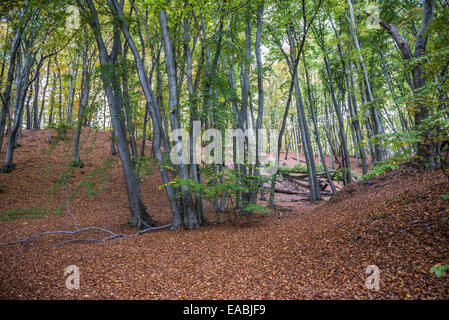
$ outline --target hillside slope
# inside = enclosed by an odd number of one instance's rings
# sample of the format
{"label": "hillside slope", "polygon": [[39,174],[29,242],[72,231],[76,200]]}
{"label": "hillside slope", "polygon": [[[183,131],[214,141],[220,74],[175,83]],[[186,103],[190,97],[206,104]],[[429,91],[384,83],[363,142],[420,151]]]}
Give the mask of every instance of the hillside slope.
{"label": "hillside slope", "polygon": [[[439,279],[428,271],[434,264],[449,264],[449,226],[442,218],[449,218],[449,201],[440,196],[449,193],[449,182],[441,172],[422,173],[409,166],[365,182],[346,187],[331,201],[313,204],[279,202],[280,207],[269,214],[231,223],[215,223],[196,231],[158,231],[127,239],[120,239],[99,243],[72,243],[57,248],[50,245],[72,238],[69,236],[45,236],[33,242],[38,248],[23,244],[0,246],[0,299],[296,299],[449,299],[449,274]],[[36,219],[23,218],[6,220],[5,212],[11,214],[11,209],[40,207],[55,209],[67,200],[64,188],[50,196],[48,191],[58,180],[70,158],[71,141],[60,143],[49,155],[45,153],[49,146],[45,143],[47,131],[25,132],[15,155],[16,170],[0,176],[0,244],[42,232],[60,230],[74,230],[73,221],[66,209],[59,215],[49,215]],[[135,231],[127,226],[129,215],[120,164],[117,160],[105,176],[105,189],[101,194],[89,196],[83,188],[70,200],[69,207],[80,227],[97,226],[128,234]],[[81,156],[86,166],[73,172],[70,179],[70,191],[109,157],[109,133],[84,130]],[[161,184],[159,174],[153,174],[142,183],[143,200],[153,218],[163,225],[171,220],[165,192],[156,188]],[[81,274],[79,290],[66,290],[64,270],[69,265],[79,266]],[[380,291],[372,291],[365,288],[366,268],[374,264],[380,268]],[[100,232],[87,233],[82,238],[105,237]],[[279,210],[283,212],[283,218],[279,218]]]}

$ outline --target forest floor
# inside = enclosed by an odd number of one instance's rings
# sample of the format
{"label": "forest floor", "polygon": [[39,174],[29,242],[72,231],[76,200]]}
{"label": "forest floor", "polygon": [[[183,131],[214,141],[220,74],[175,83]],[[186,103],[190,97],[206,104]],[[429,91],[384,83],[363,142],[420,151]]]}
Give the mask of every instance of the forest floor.
{"label": "forest floor", "polygon": [[[403,166],[391,173],[345,187],[331,200],[313,204],[284,196],[277,198],[278,207],[269,213],[248,218],[233,218],[232,213],[222,213],[219,221],[214,214],[208,214],[209,225],[193,231],[154,231],[135,237],[95,243],[77,242],[58,247],[52,245],[75,237],[50,235],[33,240],[34,248],[25,243],[0,246],[0,299],[449,299],[449,275],[438,278],[428,270],[437,263],[449,264],[449,224],[443,220],[449,218],[449,202],[440,195],[449,194],[449,180],[439,171],[421,173],[412,166]],[[70,173],[70,191],[51,187],[60,179],[70,159],[72,145],[70,140],[61,142],[48,154],[47,131],[24,131],[14,155],[15,171],[0,175],[0,243],[18,240],[37,233],[60,230],[75,230],[72,218],[66,209],[57,215],[51,214],[67,200],[66,192],[72,191],[86,176],[106,184],[102,193],[90,196],[83,187],[70,200],[69,207],[80,228],[94,226],[128,234],[136,232],[128,226],[129,213],[120,162],[113,163],[109,174],[95,168],[109,164],[109,132],[83,130],[81,156],[86,166]],[[142,183],[143,200],[151,217],[162,225],[170,222],[171,216],[166,195],[158,186],[162,184],[160,174],[154,173]],[[65,268],[71,265],[79,266],[80,290],[67,290]],[[380,290],[367,290],[365,282],[369,275],[365,271],[370,264],[380,268]],[[84,233],[76,237],[100,239],[108,235],[97,231]]]}

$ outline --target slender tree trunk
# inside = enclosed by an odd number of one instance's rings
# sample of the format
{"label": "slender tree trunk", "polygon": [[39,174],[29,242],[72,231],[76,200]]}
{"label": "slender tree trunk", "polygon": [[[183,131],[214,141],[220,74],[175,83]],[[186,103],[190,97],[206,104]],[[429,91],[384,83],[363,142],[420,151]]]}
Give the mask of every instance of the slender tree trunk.
{"label": "slender tree trunk", "polygon": [[324,57],[325,63],[330,85],[330,89],[332,101],[334,105],[335,111],[337,115],[338,120],[338,124],[341,142],[341,146],[343,150],[344,162],[344,168],[341,168],[345,171],[343,175],[345,184],[350,184],[352,180],[351,179],[350,162],[350,158],[348,149],[347,144],[347,138],[344,129],[344,124],[343,115],[341,111],[340,106],[335,96],[332,73],[330,68],[330,64],[327,57],[324,52]]}
{"label": "slender tree trunk", "polygon": [[[128,84],[128,74],[125,66],[122,75],[123,97],[124,98],[125,114],[126,121],[128,133],[130,137],[130,141],[132,154],[132,158],[134,162],[136,161],[138,156],[136,138],[134,132],[134,128],[132,120],[132,110],[130,102],[130,98]],[[126,62],[126,55],[128,50],[128,46],[125,42],[123,52],[123,58]]]}
{"label": "slender tree trunk", "polygon": [[[373,116],[374,124],[374,132],[376,136],[382,133],[382,130],[379,116],[378,111],[374,103],[373,93],[369,79],[367,69],[366,69],[363,57],[361,53],[360,45],[358,40],[353,9],[351,0],[347,0],[349,5],[350,13],[350,18],[351,28],[352,34],[356,48],[359,58],[359,62],[364,75],[364,78],[367,90],[368,100],[371,104],[371,111]],[[377,162],[383,162],[384,160],[382,149],[380,143],[375,143],[374,146],[375,147],[376,159]]]}
{"label": "slender tree trunk", "polygon": [[55,55],[55,60],[54,60],[57,67],[58,77],[59,90],[58,109],[58,121],[62,121],[63,117],[64,118],[62,106],[62,84],[61,73],[59,65],[57,61],[57,57]]}
{"label": "slender tree trunk", "polygon": [[[26,104],[26,108],[27,116],[28,118],[30,108],[30,103],[32,98],[32,94],[31,93],[27,95]],[[29,127],[28,126],[28,119],[27,120],[27,125],[26,129],[28,130],[31,128]],[[20,128],[20,132],[22,129],[23,128]],[[20,135],[21,137],[21,132]]]}
{"label": "slender tree trunk", "polygon": [[[75,136],[74,139],[74,148],[72,166],[81,168],[85,166],[84,165],[80,158],[79,151],[79,146],[80,138],[84,117],[84,112],[88,104],[89,94],[89,84],[88,63],[87,59],[88,51],[88,41],[89,40],[85,39],[83,49],[82,57],[83,61],[82,70],[81,91],[78,112],[78,116]],[[87,31],[84,36],[87,37]]]}
{"label": "slender tree trunk", "polygon": [[356,136],[356,140],[358,145],[359,151],[362,158],[363,174],[366,174],[368,171],[368,161],[366,155],[365,149],[363,145],[363,137],[359,118],[357,97],[355,84],[354,77],[352,70],[353,69],[353,65],[351,62],[350,67],[351,72],[350,81],[350,87],[352,90],[352,107],[353,115],[351,115],[352,118]]}
{"label": "slender tree trunk", "polygon": [[[342,63],[345,75],[346,84],[348,92],[348,103],[351,119],[351,124],[355,132],[355,139],[354,146],[357,146],[360,156],[362,159],[363,174],[366,174],[368,171],[368,166],[365,151],[363,145],[363,138],[361,133],[359,121],[357,116],[357,106],[356,108],[357,101],[357,97],[354,89],[351,93],[351,85],[350,78],[342,47],[341,45],[339,33],[335,25],[331,16],[329,17],[330,21],[336,35],[338,42],[339,53]],[[352,65],[352,62],[349,63]],[[357,161],[358,163],[358,156]],[[353,76],[353,74],[350,75]]]}
{"label": "slender tree trunk", "polygon": [[33,118],[33,130],[37,130],[39,125],[38,122],[38,116],[39,108],[38,104],[39,100],[40,78],[40,71],[38,67],[36,70],[37,74],[36,79],[34,85],[34,97],[32,110]]}
{"label": "slender tree trunk", "polygon": [[149,108],[149,104],[147,101],[145,104],[144,119],[142,129],[142,141],[140,153],[140,157],[143,158],[145,155],[145,148],[147,137],[146,138],[147,134],[148,118]]}
{"label": "slender tree trunk", "polygon": [[312,93],[310,85],[310,81],[309,76],[307,65],[305,58],[304,52],[303,51],[304,66],[307,85],[308,96],[310,107],[312,118],[313,126],[314,124],[316,142],[320,157],[321,157],[324,170],[333,194],[337,192],[331,176],[328,169],[325,157],[323,152],[319,135],[319,130],[316,118],[313,101]]}
{"label": "slender tree trunk", "polygon": [[[285,130],[289,112],[293,93],[295,83],[292,79],[287,100],[286,105],[284,112],[280,131],[279,133],[277,149],[277,157],[276,161],[279,162],[280,152],[282,145],[282,138]],[[269,202],[269,207],[275,207],[275,190],[277,174],[274,174],[271,179],[271,184]],[[292,77],[297,75],[297,64],[296,64],[292,71],[293,76]]]}
{"label": "slender tree trunk", "polygon": [[[197,139],[201,139],[201,133],[195,132],[195,126],[194,121],[198,120],[198,115],[196,93],[194,89],[193,78],[192,51],[189,44],[190,36],[190,27],[189,18],[185,17],[184,20],[184,48],[186,59],[186,72],[187,84],[189,95],[189,101],[191,106],[190,111],[190,139],[189,143],[192,178],[197,184],[200,184],[200,176],[198,170],[197,159],[196,155],[197,151],[195,147]],[[201,195],[196,192],[194,196],[195,202],[195,208],[198,220],[200,225],[204,225],[206,221],[204,214],[203,201]]]}
{"label": "slender tree trunk", "polygon": [[[26,105],[26,118],[27,116],[26,123],[26,130],[31,130],[32,126],[32,119],[31,115],[30,106],[28,102]],[[33,84],[31,84],[30,87],[30,93],[29,95],[30,101],[33,96]]]}
{"label": "slender tree trunk", "polygon": [[50,64],[51,60],[49,59],[47,67],[46,81],[43,89],[42,98],[41,108],[39,114],[38,119],[38,123],[37,129],[39,130],[41,127],[42,116],[44,111],[45,102],[47,89],[49,81],[50,71]]}
{"label": "slender tree trunk", "polygon": [[[263,22],[264,4],[263,0],[257,8],[257,25],[255,47],[255,52],[257,67],[258,94],[258,113],[256,127],[256,167],[255,176],[260,176],[260,165],[261,167],[260,158],[261,152],[263,152],[259,143],[259,131],[262,127],[264,112],[264,97],[263,74],[263,66],[261,52],[261,41]],[[257,196],[257,192],[255,191],[252,196],[252,201],[256,201]]]}
{"label": "slender tree trunk", "polygon": [[66,110],[66,122],[70,124],[73,124],[73,108],[75,92],[75,87],[78,74],[78,54],[74,59],[73,64],[70,81],[67,104]]}
{"label": "slender tree trunk", "polygon": [[309,180],[309,187],[310,193],[309,200],[313,202],[321,199],[319,187],[316,173],[316,169],[314,159],[307,122],[305,118],[306,116],[305,114],[301,91],[298,78],[296,77],[295,81],[296,99],[296,105],[299,123],[300,123],[301,137],[302,139],[303,149],[305,156],[307,165]]}
{"label": "slender tree trunk", "polygon": [[51,125],[53,122],[53,113],[55,101],[56,83],[56,75],[57,74],[53,73],[53,81],[51,90],[50,103],[50,108],[49,112],[48,125]]}

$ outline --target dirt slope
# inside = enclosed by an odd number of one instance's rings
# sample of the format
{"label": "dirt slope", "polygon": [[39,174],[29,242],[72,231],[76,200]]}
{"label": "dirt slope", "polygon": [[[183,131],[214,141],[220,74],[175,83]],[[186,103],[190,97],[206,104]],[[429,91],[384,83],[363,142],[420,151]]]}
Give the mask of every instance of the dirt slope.
{"label": "dirt slope", "polygon": [[[71,237],[48,236],[34,242],[40,249],[24,244],[0,246],[0,299],[286,299],[449,299],[448,275],[439,279],[428,271],[436,263],[449,264],[449,226],[441,219],[449,216],[449,201],[442,198],[440,194],[449,194],[449,181],[439,172],[421,173],[410,167],[404,167],[382,177],[344,188],[332,201],[312,205],[301,202],[288,203],[287,198],[280,202],[281,208],[263,216],[221,224],[215,223],[196,231],[159,231],[132,238],[95,244],[76,243],[54,248],[49,246]],[[51,198],[48,192],[70,158],[71,143],[60,144],[49,156],[45,154],[47,132],[25,132],[15,155],[16,171],[0,175],[0,216],[8,209],[37,207],[56,208],[66,200],[63,190]],[[81,227],[95,226],[109,228],[116,232],[133,233],[126,224],[129,215],[120,164],[116,161],[103,193],[92,197],[82,190],[70,201],[70,208]],[[44,231],[73,230],[73,222],[67,211],[38,219],[17,219],[0,222],[0,243],[11,241]],[[76,170],[72,176],[72,188],[107,159],[109,149],[108,132],[83,131],[82,158],[87,167]],[[171,221],[165,192],[156,189],[162,183],[157,173],[142,183],[143,200],[153,218],[162,224]],[[380,270],[380,291],[372,291],[365,288],[366,267],[376,264]],[[67,290],[64,269],[70,265],[79,266],[81,274],[79,290]],[[104,237],[102,233],[90,233],[82,237]],[[50,179],[42,172],[47,167]],[[284,218],[278,218],[281,210]]]}

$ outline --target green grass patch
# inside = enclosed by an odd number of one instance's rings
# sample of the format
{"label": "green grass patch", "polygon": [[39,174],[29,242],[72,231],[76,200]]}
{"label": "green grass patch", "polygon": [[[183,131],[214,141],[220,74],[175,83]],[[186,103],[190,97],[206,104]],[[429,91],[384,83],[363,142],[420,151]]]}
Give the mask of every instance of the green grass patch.
{"label": "green grass patch", "polygon": [[0,221],[9,221],[17,219],[39,219],[51,215],[55,215],[61,213],[61,210],[56,210],[40,207],[33,207],[29,208],[17,208],[4,211],[0,214]]}
{"label": "green grass patch", "polygon": [[283,173],[287,174],[298,173],[302,173],[304,174],[308,172],[306,166],[302,166],[297,164],[293,167],[279,167],[278,171],[281,175]]}

